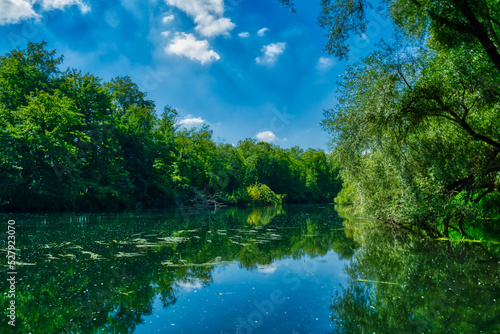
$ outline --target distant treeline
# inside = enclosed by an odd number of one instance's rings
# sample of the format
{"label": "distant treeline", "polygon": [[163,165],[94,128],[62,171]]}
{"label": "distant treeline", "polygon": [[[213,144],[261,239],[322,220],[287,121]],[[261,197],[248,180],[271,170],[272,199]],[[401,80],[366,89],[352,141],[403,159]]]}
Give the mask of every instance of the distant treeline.
{"label": "distant treeline", "polygon": [[33,43],[23,50],[18,48],[0,58],[0,210],[91,210],[162,207],[178,204],[268,204],[284,202],[318,202],[331,201],[339,191],[338,170],[331,164],[329,156],[320,150],[284,149],[268,143],[247,139],[240,141],[236,147],[229,144],[217,144],[213,141],[212,132],[206,125],[198,129],[187,129],[179,126],[175,109],[166,107],[160,117],[155,110],[155,106],[129,77],[118,77],[108,82],[90,74],[83,74],[76,69],[59,70],[63,57],[56,57],[56,52],[47,50],[45,43]]}

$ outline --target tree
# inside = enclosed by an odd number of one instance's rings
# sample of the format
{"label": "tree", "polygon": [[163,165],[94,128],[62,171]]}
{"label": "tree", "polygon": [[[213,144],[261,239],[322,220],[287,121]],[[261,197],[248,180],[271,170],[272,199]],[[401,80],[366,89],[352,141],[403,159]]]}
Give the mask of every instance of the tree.
{"label": "tree", "polygon": [[[463,224],[466,220],[470,226],[482,222],[483,204],[497,197],[499,189],[500,117],[500,96],[498,92],[500,77],[494,54],[498,49],[492,50],[473,27],[474,18],[480,18],[481,26],[487,30],[491,41],[495,41],[499,28],[487,29],[488,24],[494,21],[499,12],[491,3],[479,2],[474,5],[467,2],[442,1],[425,3],[398,1],[388,3],[391,17],[400,28],[405,29],[406,36],[397,35],[395,44],[380,43],[380,49],[348,69],[340,86],[340,97],[337,106],[325,113],[324,127],[332,134],[336,159],[342,166],[345,190],[354,202],[359,210],[395,221],[416,223],[428,230],[433,223],[443,223],[442,231],[446,236],[450,227],[466,235]],[[426,33],[429,37],[428,43],[418,38],[401,43],[404,37],[418,37]],[[458,25],[463,29],[470,30],[470,36],[457,36]],[[341,36],[334,39],[339,43],[345,43]],[[439,231],[433,229],[430,235],[440,235]],[[344,27],[340,31],[347,32],[353,29]],[[353,17],[343,15],[346,20]]]}

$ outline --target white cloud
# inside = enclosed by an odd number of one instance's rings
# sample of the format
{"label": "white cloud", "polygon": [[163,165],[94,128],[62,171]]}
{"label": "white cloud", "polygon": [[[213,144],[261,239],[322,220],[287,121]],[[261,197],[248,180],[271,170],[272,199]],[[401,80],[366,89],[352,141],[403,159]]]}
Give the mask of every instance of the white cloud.
{"label": "white cloud", "polygon": [[335,61],[331,58],[324,57],[320,57],[317,62],[316,67],[318,70],[325,71],[329,70],[335,63]]}
{"label": "white cloud", "polygon": [[201,21],[195,22],[199,24],[195,28],[201,35],[209,37],[223,35],[229,35],[229,31],[233,29],[236,25],[228,18],[222,17],[217,19],[212,16],[205,16]]}
{"label": "white cloud", "polygon": [[262,28],[257,31],[258,36],[264,36],[264,35],[269,29],[266,27]]}
{"label": "white cloud", "polygon": [[193,34],[181,33],[177,33],[170,44],[164,49],[167,53],[184,56],[192,60],[198,61],[202,64],[212,62],[220,59],[220,56],[215,51],[211,50],[209,44],[207,40],[197,40]]}
{"label": "white cloud", "polygon": [[86,13],[90,11],[90,6],[82,1],[83,0],[42,0],[42,7],[46,10],[58,9],[62,10],[68,7],[75,5],[77,5],[82,13]]}
{"label": "white cloud", "polygon": [[192,127],[201,125],[207,122],[200,117],[194,117],[191,115],[187,115],[184,119],[180,120],[177,124],[187,127]]}
{"label": "white cloud", "polygon": [[169,31],[163,31],[162,33],[161,31],[161,36],[166,37],[164,38],[168,38],[171,34],[171,32]]}
{"label": "white cloud", "polygon": [[249,32],[242,32],[238,34],[239,37],[244,38],[248,38],[250,36]]}
{"label": "white cloud", "polygon": [[9,0],[0,2],[0,25],[19,22],[21,20],[29,18],[38,17],[38,14],[35,12],[31,3],[25,0]]}
{"label": "white cloud", "polygon": [[260,141],[268,142],[269,143],[274,141],[278,139],[278,137],[271,131],[263,131],[256,134],[256,138]]}
{"label": "white cloud", "polygon": [[264,53],[263,54],[262,56],[255,59],[257,64],[271,65],[275,64],[279,56],[284,53],[286,47],[286,43],[272,43],[268,45],[266,45],[260,50]]}
{"label": "white cloud", "polygon": [[35,4],[39,4],[42,11],[46,11],[56,9],[62,10],[73,5],[77,5],[84,14],[90,11],[90,6],[86,4],[81,0],[0,0],[0,25],[16,23],[22,20],[31,18],[40,19],[40,13],[35,11],[34,6]]}
{"label": "white cloud", "polygon": [[176,7],[192,17],[196,25],[195,29],[202,35],[208,37],[212,37],[222,35],[229,35],[229,32],[236,26],[229,18],[223,17],[224,13],[224,0],[165,0],[168,5]]}
{"label": "white cloud", "polygon": [[170,22],[175,19],[174,15],[170,14],[170,15],[165,16],[162,18],[162,22],[165,24],[169,23]]}

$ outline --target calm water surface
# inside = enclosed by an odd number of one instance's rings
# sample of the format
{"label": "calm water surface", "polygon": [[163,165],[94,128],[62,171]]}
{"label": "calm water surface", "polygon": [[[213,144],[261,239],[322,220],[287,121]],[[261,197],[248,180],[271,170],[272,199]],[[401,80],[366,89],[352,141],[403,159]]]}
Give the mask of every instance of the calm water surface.
{"label": "calm water surface", "polygon": [[[1,215],[3,220],[16,219],[16,239],[20,263],[17,267],[16,298],[16,328],[9,326],[5,315],[0,324],[2,333],[236,333],[500,333],[500,295],[499,248],[497,243],[473,243],[426,240],[417,236],[381,227],[369,220],[340,218],[333,206],[293,206],[253,209],[226,208],[215,211],[188,210],[131,212],[116,214]],[[9,287],[5,279],[0,282],[4,311],[9,300],[6,293]],[[6,256],[1,256],[4,273],[8,270]],[[6,236],[1,241],[2,254],[6,254]]]}

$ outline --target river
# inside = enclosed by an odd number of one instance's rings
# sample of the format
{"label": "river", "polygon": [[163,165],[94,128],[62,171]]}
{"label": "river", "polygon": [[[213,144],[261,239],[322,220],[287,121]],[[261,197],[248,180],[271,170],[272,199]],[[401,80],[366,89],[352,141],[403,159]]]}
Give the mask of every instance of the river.
{"label": "river", "polygon": [[[14,219],[16,247],[15,327],[8,325],[9,318],[4,316],[0,325],[8,333],[132,333],[136,334],[157,333],[500,333],[500,296],[499,245],[494,242],[467,242],[433,241],[414,234],[385,227],[369,219],[341,218],[333,205],[252,208],[224,208],[216,210],[178,209],[167,211],[140,211],[98,214],[1,214],[6,232],[8,219]],[[4,279],[0,284],[3,305],[9,305],[9,283]],[[7,237],[1,239],[2,253],[7,254]],[[8,271],[7,256],[1,256],[4,272]]]}

